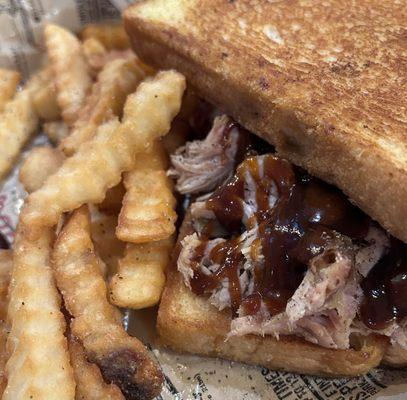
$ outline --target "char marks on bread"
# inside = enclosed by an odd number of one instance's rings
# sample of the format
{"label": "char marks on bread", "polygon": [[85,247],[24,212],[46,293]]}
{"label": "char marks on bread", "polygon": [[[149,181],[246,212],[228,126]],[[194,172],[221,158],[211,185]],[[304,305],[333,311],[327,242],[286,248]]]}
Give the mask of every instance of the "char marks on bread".
{"label": "char marks on bread", "polygon": [[243,1],[227,2],[222,0],[196,1],[181,1],[153,0],[134,5],[124,12],[124,23],[136,52],[154,66],[176,68],[182,72],[203,97],[224,111],[248,129],[269,141],[283,157],[306,169],[312,174],[338,187],[362,209],[399,239],[407,241],[407,225],[401,222],[407,220],[407,163],[406,116],[401,93],[405,92],[407,79],[404,52],[404,22],[407,17],[404,4],[388,0],[344,2],[338,0],[261,2]]}

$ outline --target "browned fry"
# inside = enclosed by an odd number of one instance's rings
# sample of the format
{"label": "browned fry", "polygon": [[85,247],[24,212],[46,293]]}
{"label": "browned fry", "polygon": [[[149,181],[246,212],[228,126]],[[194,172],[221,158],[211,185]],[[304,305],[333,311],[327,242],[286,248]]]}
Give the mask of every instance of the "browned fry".
{"label": "browned fry", "polygon": [[135,57],[134,53],[131,49],[119,50],[114,49],[108,51],[102,43],[97,39],[92,37],[87,39],[83,41],[82,46],[83,51],[92,76],[95,78],[104,67],[108,63],[115,60],[120,59],[124,59],[128,60]]}
{"label": "browned fry", "polygon": [[14,95],[16,91],[18,85],[20,81],[20,75],[17,71],[5,69],[0,68],[0,112],[3,111],[6,104]]}
{"label": "browned fry", "polygon": [[110,62],[105,65],[98,77],[98,81],[93,85],[91,93],[87,99],[85,105],[73,127],[72,132],[61,143],[60,148],[68,155],[73,154],[79,147],[84,142],[93,137],[99,125],[115,116],[121,116],[124,103],[128,94],[134,91],[146,75],[144,68],[134,58],[130,60],[118,59]]}
{"label": "browned fry", "polygon": [[5,321],[7,314],[7,308],[8,302],[7,297],[8,287],[11,275],[12,267],[12,261],[13,255],[11,250],[0,250],[0,321]]}
{"label": "browned fry", "polygon": [[107,271],[104,271],[104,275],[110,276],[116,272],[119,259],[124,255],[125,243],[119,240],[116,236],[115,231],[117,224],[117,215],[108,215],[99,213],[95,210],[92,214],[92,220],[91,227],[92,237],[97,255],[100,256],[104,263],[107,267]]}
{"label": "browned fry", "polygon": [[71,325],[72,333],[83,345],[87,359],[98,365],[105,380],[114,383],[119,387],[126,398],[131,399],[151,399],[160,393],[163,377],[159,368],[149,355],[147,350],[142,343],[135,338],[129,336],[117,318],[117,309],[107,301],[107,288],[100,269],[101,260],[96,256],[90,234],[90,222],[88,208],[83,206],[72,214],[60,233],[54,246],[53,259],[54,269],[58,287],[64,298],[66,307],[73,318]]}
{"label": "browned fry", "polygon": [[57,171],[61,165],[64,159],[63,154],[58,150],[54,148],[43,146],[45,147],[37,147],[30,151],[26,158],[22,163],[19,174],[19,179],[26,191],[30,193],[40,188],[49,175],[50,175]]}
{"label": "browned fry", "polygon": [[98,205],[98,209],[102,212],[112,215],[118,215],[121,209],[122,205],[123,198],[125,194],[125,188],[122,181],[120,183],[107,191],[106,194],[105,199]]}
{"label": "browned fry", "polygon": [[124,50],[130,48],[130,42],[127,34],[121,24],[89,24],[83,28],[80,34],[81,39],[84,41],[91,38],[96,39],[107,49],[110,50],[116,49],[117,50]]}
{"label": "browned fry", "polygon": [[83,53],[91,72],[92,76],[96,77],[99,72],[104,66],[106,57],[108,53],[107,49],[105,47],[98,39],[92,37],[83,41],[82,46]]}
{"label": "browned fry", "polygon": [[71,362],[73,368],[76,384],[76,389],[75,400],[123,400],[125,399],[119,388],[113,384],[108,384],[104,381],[100,371],[97,365],[88,362],[82,345],[71,336],[68,341],[69,345],[69,350]]}
{"label": "browned fry", "polygon": [[32,92],[32,96],[31,96],[34,108],[39,117],[45,121],[53,121],[61,118],[61,110],[57,102],[57,94],[53,72],[51,67],[48,66],[44,68],[37,74],[38,86],[36,90]]}
{"label": "browned fry", "polygon": [[65,123],[70,127],[76,120],[79,112],[82,108],[92,83],[88,66],[84,57],[80,41],[69,31],[57,25],[48,24],[45,28],[44,33],[47,50],[55,80],[57,92],[57,101],[62,111],[62,116]]}
{"label": "browned fry", "polygon": [[62,121],[50,121],[52,122],[47,122],[43,124],[43,130],[45,134],[46,134],[53,144],[58,144],[65,138],[69,135],[69,129],[67,125]]}
{"label": "browned fry", "polygon": [[117,306],[135,309],[140,309],[150,307],[158,304],[165,284],[165,269],[168,265],[171,253],[174,243],[174,238],[172,237],[163,240],[141,244],[128,244],[126,248],[126,255],[119,261],[117,273],[111,278],[109,289],[110,301]]}
{"label": "browned fry", "polygon": [[12,250],[0,250],[0,396],[2,395],[4,390],[6,386],[5,373],[5,366],[7,359],[6,345],[8,328],[6,324],[7,308],[8,301],[7,298],[8,287],[10,280],[12,268]]}
{"label": "browned fry", "polygon": [[86,203],[99,203],[104,199],[106,191],[119,183],[123,172],[131,170],[135,164],[134,155],[149,148],[153,141],[167,133],[170,127],[170,123],[179,110],[182,96],[185,86],[185,80],[183,76],[174,71],[159,72],[155,78],[147,80],[140,85],[136,92],[128,97],[124,110],[124,115],[122,124],[113,119],[101,126],[93,139],[83,143],[79,150],[71,157],[67,158],[56,173],[48,178],[42,187],[27,198],[27,211],[19,218],[24,220],[25,224],[35,226],[55,226],[63,212],[70,211]]}
{"label": "browned fry", "polygon": [[45,82],[43,87],[42,87],[35,93],[34,93],[32,98],[35,109],[40,118],[45,121],[55,121],[61,118],[61,110],[58,104],[57,99],[57,95],[55,83],[52,79],[50,82]]}
{"label": "browned fry", "polygon": [[[54,234],[52,228],[42,227],[35,239],[31,239],[30,231],[34,227],[23,224],[20,219],[15,238],[12,279],[10,289],[10,300],[8,308],[8,321],[12,327],[7,340],[7,350],[10,355],[6,365],[7,385],[2,398],[4,400],[45,399],[66,400],[72,400],[75,392],[75,384],[72,369],[70,365],[67,343],[64,333],[66,328],[65,319],[61,312],[61,299],[55,285],[54,279],[49,260],[50,252]],[[26,212],[24,207],[22,213]]]}
{"label": "browned fry", "polygon": [[176,202],[172,192],[172,181],[166,176],[167,155],[161,142],[157,140],[148,152],[137,154],[135,168],[124,175],[124,184],[126,189],[126,193],[123,200],[123,206],[119,216],[118,226],[116,232],[119,239],[123,241],[135,243],[142,243],[164,239],[172,235],[175,230],[176,213],[174,209]]}

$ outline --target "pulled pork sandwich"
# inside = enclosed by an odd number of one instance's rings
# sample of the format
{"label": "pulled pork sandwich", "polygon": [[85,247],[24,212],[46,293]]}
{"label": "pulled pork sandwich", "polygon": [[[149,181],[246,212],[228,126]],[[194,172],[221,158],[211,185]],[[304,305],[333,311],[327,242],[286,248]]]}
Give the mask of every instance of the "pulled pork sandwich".
{"label": "pulled pork sandwich", "polygon": [[208,0],[175,1],[154,0],[137,3],[124,13],[125,26],[135,50],[148,63],[155,67],[179,69],[203,98],[216,107],[212,127],[203,139],[188,142],[173,153],[170,174],[176,181],[176,189],[191,202],[182,224],[176,250],[159,310],[158,329],[162,343],[182,351],[222,357],[284,370],[324,375],[359,375],[382,363],[398,366],[407,366],[407,161],[405,107],[401,101],[406,69],[402,68],[402,6],[393,2],[365,1],[354,3],[337,1],[267,2]]}

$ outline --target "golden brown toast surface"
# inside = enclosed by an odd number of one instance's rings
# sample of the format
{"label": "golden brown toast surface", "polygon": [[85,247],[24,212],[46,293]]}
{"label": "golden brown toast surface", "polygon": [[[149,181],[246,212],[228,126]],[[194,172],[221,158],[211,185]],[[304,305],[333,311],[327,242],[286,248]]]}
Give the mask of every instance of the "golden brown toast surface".
{"label": "golden brown toast surface", "polygon": [[271,369],[279,369],[293,372],[329,376],[354,376],[363,374],[379,364],[388,346],[388,340],[374,335],[358,338],[358,350],[334,350],[321,347],[292,336],[282,336],[277,340],[270,336],[248,335],[226,339],[230,329],[231,318],[228,310],[221,312],[211,305],[207,299],[193,294],[191,290],[184,285],[181,275],[176,269],[176,262],[182,238],[191,232],[190,219],[188,214],[182,225],[173,261],[167,272],[167,282],[160,305],[158,314],[157,327],[160,343],[179,351],[224,358],[267,367]]}
{"label": "golden brown toast surface", "polygon": [[125,25],[136,51],[148,62],[157,67],[179,69],[204,97],[230,115],[247,128],[270,141],[281,155],[306,169],[311,173],[339,187],[359,206],[393,234],[407,242],[407,123],[405,94],[407,87],[407,35],[404,26],[407,19],[407,10],[402,1],[378,0],[343,1],[339,0],[269,1],[241,0],[149,0],[133,6],[124,12]]}

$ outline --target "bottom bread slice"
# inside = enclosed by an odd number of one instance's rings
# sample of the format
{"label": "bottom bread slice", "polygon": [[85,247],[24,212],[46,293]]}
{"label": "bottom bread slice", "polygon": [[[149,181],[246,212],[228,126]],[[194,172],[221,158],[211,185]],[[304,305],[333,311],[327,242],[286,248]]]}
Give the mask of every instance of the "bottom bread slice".
{"label": "bottom bread slice", "polygon": [[[180,246],[178,241],[173,262],[169,267],[167,273],[167,283],[162,298],[158,313],[157,328],[159,339],[159,343],[179,351],[209,356],[214,356],[246,363],[264,366],[268,368],[324,376],[354,376],[363,374],[380,364],[388,345],[388,339],[377,335],[363,336],[356,337],[352,340],[353,348],[348,350],[337,350],[321,347],[294,336],[281,336],[279,340],[271,336],[248,335],[226,339],[229,331],[231,318],[227,310],[221,312],[211,305],[207,299],[196,295],[184,285],[182,278],[175,265]],[[179,240],[185,236],[190,230],[188,217],[186,217],[182,226]]]}

